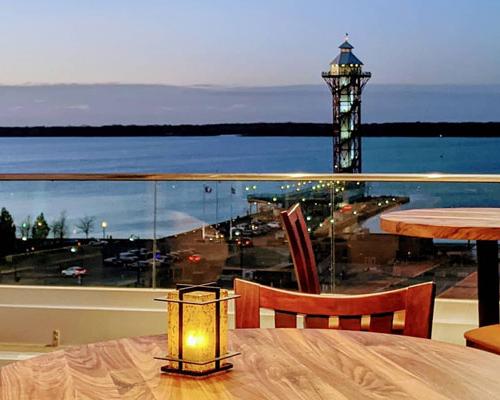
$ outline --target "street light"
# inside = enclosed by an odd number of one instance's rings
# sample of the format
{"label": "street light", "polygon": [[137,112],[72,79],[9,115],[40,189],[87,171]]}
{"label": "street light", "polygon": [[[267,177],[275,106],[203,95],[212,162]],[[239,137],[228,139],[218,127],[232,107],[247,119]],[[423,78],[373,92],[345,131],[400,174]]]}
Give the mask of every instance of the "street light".
{"label": "street light", "polygon": [[236,237],[236,244],[239,250],[240,262],[240,269],[242,268],[243,264],[243,243],[244,241],[242,236],[242,232],[240,229],[236,229],[234,230],[234,234]]}
{"label": "street light", "polygon": [[105,233],[107,226],[108,228],[108,223],[106,221],[102,221],[101,224],[102,229],[103,233],[103,239],[105,239],[106,238]]}

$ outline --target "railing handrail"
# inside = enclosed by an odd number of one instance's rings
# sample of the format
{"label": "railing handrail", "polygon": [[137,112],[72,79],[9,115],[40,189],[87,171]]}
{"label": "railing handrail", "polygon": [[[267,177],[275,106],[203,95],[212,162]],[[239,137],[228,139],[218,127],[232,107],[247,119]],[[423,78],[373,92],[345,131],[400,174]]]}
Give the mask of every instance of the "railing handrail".
{"label": "railing handrail", "polygon": [[437,173],[372,173],[350,174],[342,173],[336,174],[326,173],[209,173],[5,173],[0,175],[0,181],[317,181],[321,180],[325,181],[396,182],[434,182],[479,183],[500,183],[500,174],[459,174]]}

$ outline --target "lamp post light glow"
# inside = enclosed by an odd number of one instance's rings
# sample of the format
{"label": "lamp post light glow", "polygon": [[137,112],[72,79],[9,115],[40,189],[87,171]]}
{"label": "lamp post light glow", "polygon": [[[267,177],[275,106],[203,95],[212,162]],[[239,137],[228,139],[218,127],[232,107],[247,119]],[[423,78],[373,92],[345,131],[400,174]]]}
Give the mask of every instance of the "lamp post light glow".
{"label": "lamp post light glow", "polygon": [[239,296],[229,296],[228,291],[214,286],[210,283],[196,286],[177,285],[177,290],[168,292],[167,297],[155,300],[167,302],[168,317],[167,356],[158,358],[169,362],[160,369],[166,373],[172,373],[196,376],[203,376],[232,368],[232,364],[225,361],[229,358],[240,354],[233,352],[228,352],[228,330],[227,301]]}
{"label": "lamp post light glow", "polygon": [[107,238],[106,237],[105,234],[107,226],[108,228],[108,223],[106,221],[102,221],[101,224],[103,235],[103,239]]}

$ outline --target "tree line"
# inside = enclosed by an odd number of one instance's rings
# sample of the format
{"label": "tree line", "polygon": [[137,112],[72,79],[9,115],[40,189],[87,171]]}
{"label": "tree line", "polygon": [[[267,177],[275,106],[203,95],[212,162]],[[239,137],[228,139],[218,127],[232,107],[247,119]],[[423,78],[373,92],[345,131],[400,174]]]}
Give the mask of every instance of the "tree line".
{"label": "tree line", "polygon": [[[29,215],[23,220],[19,229],[21,237],[26,240],[30,238],[35,239],[47,239],[51,231],[54,239],[63,239],[67,236],[69,228],[66,211],[62,211],[58,218],[54,219],[50,225],[47,222],[43,213],[40,213],[32,223],[32,221]],[[85,234],[86,238],[88,239],[91,232],[94,231],[96,219],[94,216],[85,216],[80,218],[76,224],[77,232]]]}
{"label": "tree line", "polygon": [[[332,133],[331,123],[239,123],[192,125],[119,125],[97,126],[65,126],[5,127],[0,127],[0,137],[117,137],[131,136],[135,137],[148,136],[214,136],[227,135],[288,137],[293,136],[317,136],[330,137]],[[440,135],[450,137],[476,137],[476,132],[480,132],[482,137],[500,137],[500,122],[392,122],[390,123],[364,123],[360,128],[360,134],[364,137],[436,137]]]}
{"label": "tree line", "polygon": [[[33,221],[29,214],[21,223],[17,228],[11,213],[4,207],[0,210],[0,256],[4,256],[12,251],[15,247],[17,238],[16,233],[18,230],[22,240],[26,240],[30,239],[39,240],[47,239],[51,232],[54,239],[63,239],[67,237],[69,226],[67,219],[66,211],[62,211],[59,216],[49,224],[46,219],[42,211]],[[83,233],[88,240],[90,233],[94,231],[96,220],[95,216],[83,216],[75,225],[79,233]]]}

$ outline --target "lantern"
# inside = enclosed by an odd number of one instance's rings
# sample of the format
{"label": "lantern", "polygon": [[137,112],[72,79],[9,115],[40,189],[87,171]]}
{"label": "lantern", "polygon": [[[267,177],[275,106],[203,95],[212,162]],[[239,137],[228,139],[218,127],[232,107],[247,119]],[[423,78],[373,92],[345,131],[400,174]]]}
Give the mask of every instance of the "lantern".
{"label": "lantern", "polygon": [[155,300],[167,302],[168,317],[167,356],[159,359],[168,361],[167,365],[163,366],[161,370],[166,373],[173,373],[197,376],[203,376],[230,369],[233,365],[225,360],[241,353],[229,352],[227,343],[228,335],[228,301],[239,296],[228,296],[228,291],[210,284],[206,284],[193,286],[178,284],[177,290],[168,292],[167,297]]}

